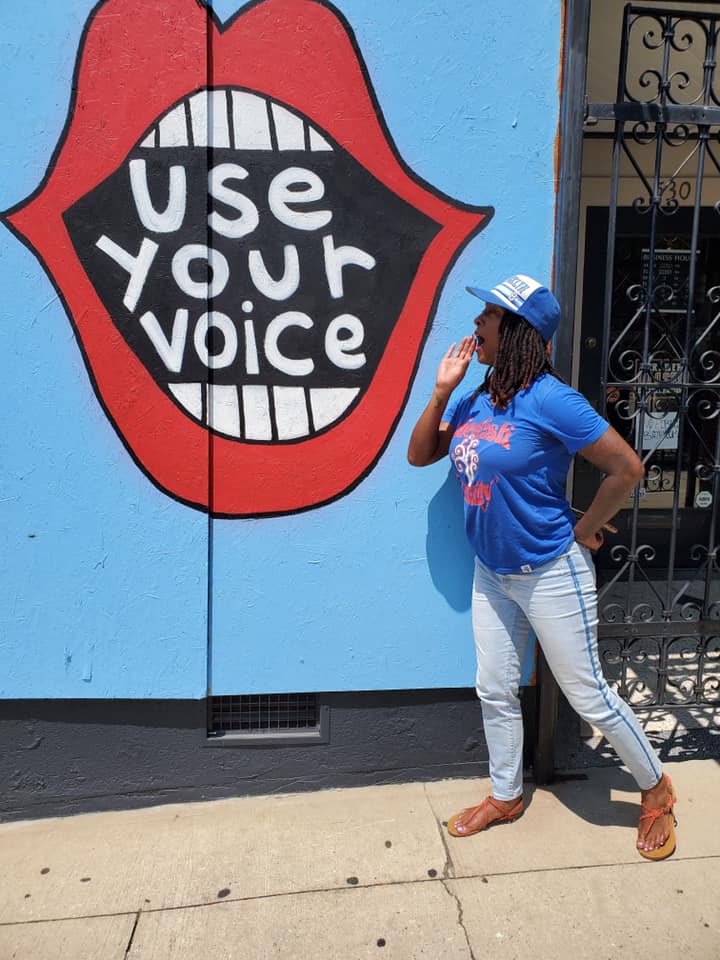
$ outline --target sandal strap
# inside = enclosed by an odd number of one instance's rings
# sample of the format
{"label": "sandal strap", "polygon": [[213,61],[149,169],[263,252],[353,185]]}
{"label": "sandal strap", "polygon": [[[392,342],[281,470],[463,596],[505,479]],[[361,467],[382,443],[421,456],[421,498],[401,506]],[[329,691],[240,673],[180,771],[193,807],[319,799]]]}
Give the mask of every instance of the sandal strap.
{"label": "sandal strap", "polygon": [[641,807],[644,812],[639,816],[639,826],[643,826],[643,821],[648,821],[642,833],[642,840],[646,837],[659,817],[667,815],[674,816],[674,809],[675,797],[671,794],[671,800],[661,807],[649,807],[641,802]]}
{"label": "sandal strap", "polygon": [[662,807],[649,807],[645,804],[641,802],[641,807],[644,812],[640,818],[642,820],[651,817],[653,822],[660,815],[673,814],[674,805],[677,801],[671,781],[667,774],[663,774],[662,778],[665,782],[670,798]]}
{"label": "sandal strap", "polygon": [[641,815],[640,820],[651,816],[654,820],[657,816],[669,814],[673,813],[674,801],[673,799],[661,807],[649,807],[642,803],[641,802],[641,807],[645,812]]}
{"label": "sandal strap", "polygon": [[671,799],[668,804],[672,810],[673,805],[677,802],[677,800],[673,786],[671,781],[668,775],[664,773],[663,776],[667,789],[670,795]]}
{"label": "sandal strap", "polygon": [[492,798],[486,797],[478,804],[470,808],[466,808],[468,813],[473,817],[479,812],[483,810],[487,804]]}
{"label": "sandal strap", "polygon": [[492,796],[487,796],[481,805],[488,804],[492,806],[503,817],[509,817],[517,808],[517,807],[522,805],[522,796],[518,799],[514,807],[508,810],[500,805]]}
{"label": "sandal strap", "polygon": [[495,811],[503,815],[506,812],[492,796],[487,796],[483,802],[483,805],[489,805],[494,808]]}
{"label": "sandal strap", "polygon": [[665,807],[648,809],[650,808],[642,807],[645,811],[639,818],[639,822],[641,823],[645,820],[649,821],[648,829],[650,829],[657,819],[662,816],[673,814],[672,807]]}

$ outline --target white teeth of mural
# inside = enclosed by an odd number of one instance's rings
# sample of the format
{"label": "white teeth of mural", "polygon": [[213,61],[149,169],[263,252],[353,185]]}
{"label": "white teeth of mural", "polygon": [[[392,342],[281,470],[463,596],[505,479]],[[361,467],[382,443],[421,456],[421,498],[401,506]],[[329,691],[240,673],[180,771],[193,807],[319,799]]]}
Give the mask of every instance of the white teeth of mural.
{"label": "white teeth of mural", "polygon": [[188,146],[188,141],[187,120],[184,106],[181,104],[161,119],[158,128],[158,139],[160,147],[167,147]]}
{"label": "white teeth of mural", "polygon": [[316,430],[320,430],[338,419],[350,405],[359,392],[359,388],[318,388],[309,390],[313,423]]}
{"label": "white teeth of mural", "polygon": [[180,404],[194,417],[200,421],[202,418],[202,387],[200,383],[190,383],[180,384],[170,383],[169,388]]}
{"label": "white teeth of mural", "polygon": [[303,387],[273,387],[273,397],[278,438],[282,440],[293,439],[309,435],[310,431],[305,392]]}
{"label": "white teeth of mural", "polygon": [[193,140],[193,146],[198,147],[207,147],[230,148],[228,109],[227,97],[225,89],[202,91],[192,96],[189,101]]}
{"label": "white teeth of mural", "polygon": [[[302,387],[267,387],[263,385],[244,385],[239,389],[233,385],[189,383],[170,383],[168,388],[181,406],[197,420],[206,422],[214,431],[234,438],[258,441],[271,441],[273,437],[273,420],[275,424],[275,436],[282,441],[305,437],[332,424],[347,410],[359,393],[359,388],[313,388],[307,391]],[[241,409],[245,428],[241,428]]]}
{"label": "white teeth of mural", "polygon": [[241,434],[240,423],[240,414],[237,388],[233,385],[227,385],[209,384],[207,388],[207,416],[208,426],[220,433],[239,438]]}
{"label": "white teeth of mural", "polygon": [[311,126],[309,126],[310,140],[310,149],[315,152],[322,151],[330,151],[334,148]]}
{"label": "white teeth of mural", "polygon": [[264,98],[244,91],[232,91],[231,96],[232,100],[234,143],[235,150],[245,149],[272,150],[272,145],[268,114],[267,103]]}
{"label": "white teeth of mural", "polygon": [[300,150],[309,150],[313,152],[332,151],[332,146],[314,127],[288,109],[257,94],[236,90],[214,89],[200,91],[172,109],[141,142],[140,146],[145,148],[185,146],[223,148],[233,147],[238,150],[273,150],[273,131],[277,151]]}
{"label": "white teeth of mural", "polygon": [[305,150],[305,144],[304,121],[278,104],[272,103],[271,108],[278,146],[278,150]]}
{"label": "white teeth of mural", "polygon": [[254,385],[244,385],[242,389],[242,396],[245,427],[245,439],[252,440],[272,440],[272,428],[270,414],[268,389],[264,386]]}

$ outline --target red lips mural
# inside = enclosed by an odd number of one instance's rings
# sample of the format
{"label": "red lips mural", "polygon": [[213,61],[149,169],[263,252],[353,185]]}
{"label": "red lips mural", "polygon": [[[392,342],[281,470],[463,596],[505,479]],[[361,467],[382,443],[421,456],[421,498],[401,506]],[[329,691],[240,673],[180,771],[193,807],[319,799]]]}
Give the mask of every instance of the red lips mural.
{"label": "red lips mural", "polygon": [[389,136],[349,25],[330,5],[312,0],[260,0],[223,26],[197,0],[106,0],[92,14],[82,39],[68,120],[43,182],[31,197],[4,215],[7,222],[44,264],[68,310],[97,396],[131,456],[157,486],[178,500],[222,517],[268,516],[312,508],[345,494],[372,470],[403,410],[443,280],[464,243],[488,222],[493,209],[461,206],[424,184],[404,165]]}

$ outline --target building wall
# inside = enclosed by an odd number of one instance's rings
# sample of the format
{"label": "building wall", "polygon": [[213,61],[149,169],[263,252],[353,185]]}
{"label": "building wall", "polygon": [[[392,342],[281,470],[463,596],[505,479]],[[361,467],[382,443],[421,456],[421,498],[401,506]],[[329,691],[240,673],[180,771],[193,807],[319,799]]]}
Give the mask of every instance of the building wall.
{"label": "building wall", "polygon": [[404,460],[409,434],[430,393],[438,360],[470,328],[476,307],[464,287],[522,271],[548,279],[552,268],[561,0],[419,4],[414,0],[262,0],[256,3],[215,2],[212,20],[196,0],[27,1],[4,10],[0,158],[0,257],[3,432],[0,696],[10,699],[198,699],[210,694],[299,691],[408,690],[472,686],[474,670],[469,615],[472,557],[463,537],[461,500],[447,463],[413,471]]}
{"label": "building wall", "polygon": [[323,698],[330,715],[329,740],[321,745],[280,743],[270,747],[224,748],[228,741],[207,739],[205,704],[197,700],[44,700],[0,701],[0,784],[0,821],[113,809],[127,809],[163,803],[306,791],[326,788],[488,775],[487,753],[477,701],[470,690],[334,693]]}

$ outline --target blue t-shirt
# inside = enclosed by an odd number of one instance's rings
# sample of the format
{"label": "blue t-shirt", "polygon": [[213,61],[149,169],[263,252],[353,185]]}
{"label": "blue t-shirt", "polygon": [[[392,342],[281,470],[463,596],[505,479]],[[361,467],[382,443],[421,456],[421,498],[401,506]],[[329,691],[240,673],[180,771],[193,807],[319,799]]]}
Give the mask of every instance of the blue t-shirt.
{"label": "blue t-shirt", "polygon": [[454,427],[449,454],[462,488],[465,504],[465,525],[469,540],[482,564],[501,574],[528,572],[562,554],[572,537],[575,520],[565,496],[565,481],[572,458],[577,451],[600,438],[608,428],[608,423],[594,410],[583,396],[551,375],[545,374],[514,396],[506,410],[493,407],[488,394],[471,391],[451,400],[442,419]]}

